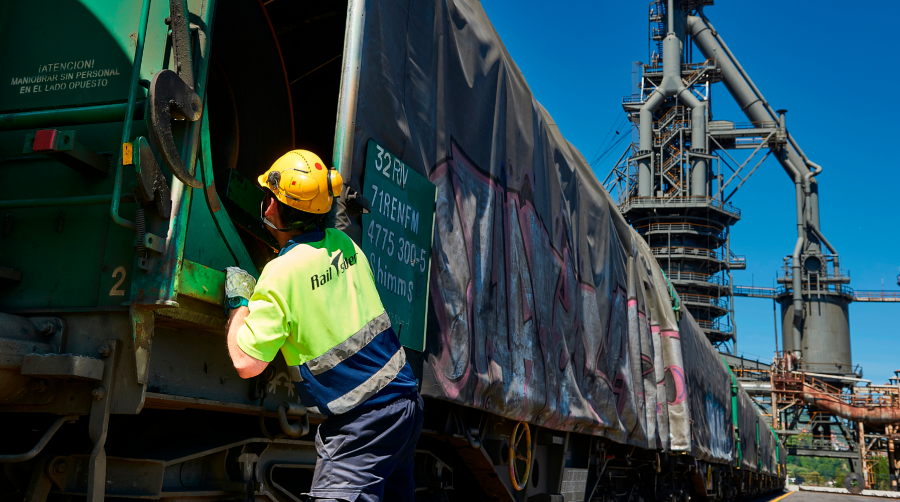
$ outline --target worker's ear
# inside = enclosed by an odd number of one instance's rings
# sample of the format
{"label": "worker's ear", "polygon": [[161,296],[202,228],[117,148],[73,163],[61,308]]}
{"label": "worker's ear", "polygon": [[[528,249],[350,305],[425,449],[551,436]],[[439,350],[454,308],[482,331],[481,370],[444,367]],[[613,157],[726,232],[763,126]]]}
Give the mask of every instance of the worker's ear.
{"label": "worker's ear", "polygon": [[273,196],[270,195],[266,197],[266,201],[267,205],[264,212],[265,217],[271,222],[278,228],[283,228],[282,222],[280,216],[277,205],[278,203],[277,199]]}

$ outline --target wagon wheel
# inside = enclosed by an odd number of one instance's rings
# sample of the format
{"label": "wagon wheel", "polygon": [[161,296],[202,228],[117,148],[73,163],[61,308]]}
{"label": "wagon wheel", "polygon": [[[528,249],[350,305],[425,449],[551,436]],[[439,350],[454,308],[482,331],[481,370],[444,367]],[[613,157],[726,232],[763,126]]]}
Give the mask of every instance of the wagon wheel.
{"label": "wagon wheel", "polygon": [[[530,430],[527,422],[518,422],[515,426],[510,437],[508,452],[509,473],[511,482],[514,488],[518,491],[524,490],[526,486],[530,472],[532,456]],[[524,473],[520,480],[518,474],[519,466],[524,463]],[[525,440],[524,450],[520,447],[523,437]]]}

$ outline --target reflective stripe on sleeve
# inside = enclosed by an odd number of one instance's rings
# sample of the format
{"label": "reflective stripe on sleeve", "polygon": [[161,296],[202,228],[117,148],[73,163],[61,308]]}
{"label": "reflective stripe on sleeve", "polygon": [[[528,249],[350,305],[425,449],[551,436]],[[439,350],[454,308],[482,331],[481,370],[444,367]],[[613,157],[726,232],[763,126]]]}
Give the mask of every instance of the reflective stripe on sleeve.
{"label": "reflective stripe on sleeve", "polygon": [[340,397],[328,403],[327,407],[333,414],[341,414],[347,412],[377,393],[391,382],[403,368],[406,362],[405,350],[401,347],[381,369],[360,385],[354,389]]}
{"label": "reflective stripe on sleeve", "polygon": [[[391,327],[391,323],[387,313],[383,313],[369,322],[357,332],[322,355],[307,362],[306,366],[313,375],[318,375],[333,368],[358,352],[367,345],[379,334]],[[301,376],[297,367],[297,377]],[[302,381],[302,377],[298,379],[293,381]]]}

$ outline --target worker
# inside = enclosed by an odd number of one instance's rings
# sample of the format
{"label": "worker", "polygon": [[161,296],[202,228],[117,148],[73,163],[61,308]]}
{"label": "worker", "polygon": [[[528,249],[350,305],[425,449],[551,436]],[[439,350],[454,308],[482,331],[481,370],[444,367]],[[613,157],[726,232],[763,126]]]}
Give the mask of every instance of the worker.
{"label": "worker", "polygon": [[316,432],[315,443],[318,456],[309,497],[313,500],[352,500],[361,502],[414,500],[413,465],[414,451],[422,426],[424,410],[415,379],[377,291],[371,269],[363,252],[343,231],[324,227],[323,220],[342,188],[342,178],[336,170],[327,168],[318,156],[306,150],[293,150],[278,159],[258,180],[266,195],[261,205],[261,219],[280,246],[280,254],[265,266],[257,282],[241,268],[228,267],[226,279],[226,301],[228,312],[227,348],[240,378],[250,378],[261,374],[280,349],[301,401],[308,411],[327,416]]}

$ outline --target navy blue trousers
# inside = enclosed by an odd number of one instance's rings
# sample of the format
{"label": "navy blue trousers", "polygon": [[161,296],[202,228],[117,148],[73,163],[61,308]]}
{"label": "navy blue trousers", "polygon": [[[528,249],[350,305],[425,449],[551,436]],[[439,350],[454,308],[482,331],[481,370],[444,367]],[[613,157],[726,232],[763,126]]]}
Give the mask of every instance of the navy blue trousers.
{"label": "navy blue trousers", "polygon": [[414,502],[413,464],[415,449],[421,431],[425,409],[419,392],[414,391],[381,406],[331,417],[319,426],[315,440],[318,458],[309,495],[311,500],[320,501],[377,502]]}

